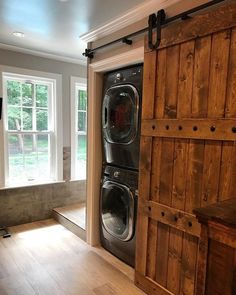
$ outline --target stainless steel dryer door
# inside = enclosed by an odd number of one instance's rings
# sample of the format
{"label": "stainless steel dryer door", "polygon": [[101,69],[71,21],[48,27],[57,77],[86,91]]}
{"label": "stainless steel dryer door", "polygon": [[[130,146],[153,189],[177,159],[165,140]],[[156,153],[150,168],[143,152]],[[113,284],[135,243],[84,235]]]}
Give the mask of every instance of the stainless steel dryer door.
{"label": "stainless steel dryer door", "polygon": [[106,180],[102,186],[101,199],[101,214],[102,224],[105,229],[109,233],[113,236],[123,241],[128,241],[133,237],[134,231],[134,198],[132,193],[128,187],[124,185],[112,181]]}
{"label": "stainless steel dryer door", "polygon": [[138,92],[135,87],[129,84],[114,86],[108,89],[105,95],[103,102],[102,118],[103,120],[103,132],[105,140],[110,143],[124,144],[128,144],[132,143],[135,138],[137,134],[138,128],[138,118],[139,100],[139,96]]}

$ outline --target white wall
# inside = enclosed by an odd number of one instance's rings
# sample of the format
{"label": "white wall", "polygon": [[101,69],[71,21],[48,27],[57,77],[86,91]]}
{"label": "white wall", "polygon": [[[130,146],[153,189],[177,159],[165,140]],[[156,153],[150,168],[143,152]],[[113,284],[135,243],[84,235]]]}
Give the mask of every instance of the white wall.
{"label": "white wall", "polygon": [[32,70],[47,72],[61,74],[62,76],[62,94],[63,124],[63,146],[70,146],[70,76],[76,76],[86,78],[87,74],[87,67],[82,65],[69,63],[40,57],[21,53],[2,49],[0,49],[0,65],[6,65],[16,67],[24,68]]}

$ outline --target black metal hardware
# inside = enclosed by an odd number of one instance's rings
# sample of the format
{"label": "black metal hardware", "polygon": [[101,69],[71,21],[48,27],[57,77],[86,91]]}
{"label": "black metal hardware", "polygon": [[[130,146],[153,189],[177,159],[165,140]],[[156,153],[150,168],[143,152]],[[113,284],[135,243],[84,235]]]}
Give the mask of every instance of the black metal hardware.
{"label": "black metal hardware", "polygon": [[[161,35],[161,27],[162,26],[180,19],[184,21],[189,19],[191,14],[195,13],[199,11],[220,3],[226,1],[224,0],[213,0],[209,2],[208,2],[189,10],[172,17],[163,19],[164,15],[162,11],[164,10],[161,10],[156,14],[158,15],[153,14],[151,15],[154,15],[151,21],[151,25],[152,30],[156,28],[157,28],[157,38],[156,42],[154,45],[151,41],[149,45],[156,47],[156,44],[161,41],[157,39],[162,36]],[[94,53],[99,50],[115,44],[121,42],[125,43],[126,44],[131,45],[130,41],[132,42],[131,38],[138,35],[142,34],[150,30],[149,26],[145,28],[118,39],[117,39],[106,44],[100,46],[93,49],[86,49],[82,56],[85,56],[89,58],[93,58],[94,57]],[[123,41],[128,39],[128,43]],[[148,39],[152,41],[152,38]],[[160,12],[159,16],[158,14]]]}
{"label": "black metal hardware", "polygon": [[235,133],[236,133],[236,127],[232,127],[232,132]]}
{"label": "black metal hardware", "polygon": [[92,50],[90,49],[85,49],[85,53],[84,51],[83,56],[90,58],[93,58],[94,56],[94,54]]}
{"label": "black metal hardware", "polygon": [[129,45],[132,45],[133,41],[125,37],[125,38],[122,39],[122,43]]}
{"label": "black metal hardware", "polygon": [[215,126],[211,126],[210,128],[211,132],[213,132],[217,129],[216,128]]}
{"label": "black metal hardware", "polygon": [[[160,44],[161,40],[161,27],[164,22],[166,18],[166,15],[164,10],[162,9],[157,12],[157,15],[153,14],[152,13],[149,17],[148,25],[149,23],[148,32],[148,42],[149,48],[153,50],[158,48]],[[156,41],[154,45],[153,41],[153,29],[156,28]]]}
{"label": "black metal hardware", "polygon": [[4,98],[0,97],[0,121],[2,117],[2,111],[3,99]]}
{"label": "black metal hardware", "polygon": [[11,237],[11,235],[7,229],[6,227],[0,227],[0,233],[3,232],[3,234],[0,234],[0,236],[4,237],[2,238],[7,238]]}

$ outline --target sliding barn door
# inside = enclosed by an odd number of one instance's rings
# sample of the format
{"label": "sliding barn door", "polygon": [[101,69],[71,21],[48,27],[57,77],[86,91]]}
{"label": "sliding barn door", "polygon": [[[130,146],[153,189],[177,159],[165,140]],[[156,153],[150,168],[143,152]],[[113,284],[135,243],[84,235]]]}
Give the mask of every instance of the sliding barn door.
{"label": "sliding barn door", "polygon": [[162,31],[162,41],[158,50],[152,51],[146,47],[144,66],[144,82],[140,168],[138,220],[135,283],[149,294],[162,295],[195,295],[195,288],[200,230],[200,226],[192,212],[194,208],[200,207],[236,196],[236,34],[236,3],[233,1],[222,6],[213,8],[209,11],[194,16],[187,20],[167,26]]}

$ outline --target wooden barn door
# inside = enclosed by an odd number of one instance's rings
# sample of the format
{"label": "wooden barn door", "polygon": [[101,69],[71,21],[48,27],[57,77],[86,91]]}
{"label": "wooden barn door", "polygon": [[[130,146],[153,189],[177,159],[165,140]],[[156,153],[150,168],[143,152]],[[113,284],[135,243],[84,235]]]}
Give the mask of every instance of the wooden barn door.
{"label": "wooden barn door", "polygon": [[135,281],[137,285],[149,294],[162,295],[195,295],[195,288],[200,230],[200,226],[192,212],[194,208],[203,206],[236,196],[236,34],[236,2],[232,1],[186,20],[179,23],[170,25],[162,30],[162,40],[159,49],[151,52],[146,46],[145,52],[144,71],[144,82],[140,168],[138,220]]}

